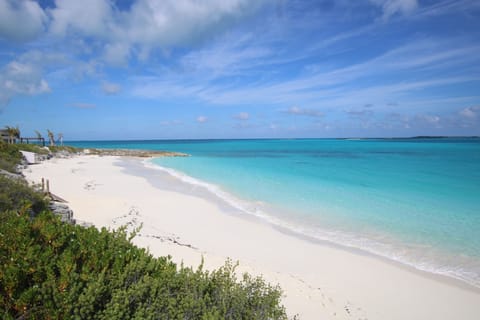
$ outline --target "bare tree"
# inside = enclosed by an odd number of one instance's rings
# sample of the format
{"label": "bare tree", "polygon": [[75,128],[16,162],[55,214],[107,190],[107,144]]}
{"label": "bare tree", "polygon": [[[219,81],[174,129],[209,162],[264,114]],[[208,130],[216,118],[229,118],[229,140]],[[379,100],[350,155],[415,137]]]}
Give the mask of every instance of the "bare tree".
{"label": "bare tree", "polygon": [[47,131],[50,143],[50,146],[55,146],[55,142],[54,133],[51,131],[47,129]]}
{"label": "bare tree", "polygon": [[63,146],[63,133],[59,133],[57,134],[58,140],[59,142],[60,140],[60,145]]}

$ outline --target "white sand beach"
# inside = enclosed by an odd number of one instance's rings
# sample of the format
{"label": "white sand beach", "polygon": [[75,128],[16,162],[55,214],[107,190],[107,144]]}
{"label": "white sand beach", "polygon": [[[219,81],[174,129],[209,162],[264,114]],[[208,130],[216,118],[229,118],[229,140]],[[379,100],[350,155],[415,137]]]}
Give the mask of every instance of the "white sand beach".
{"label": "white sand beach", "polygon": [[24,172],[28,180],[39,183],[42,177],[48,179],[53,193],[67,200],[74,213],[74,218],[92,223],[98,227],[116,228],[127,224],[131,227],[143,225],[140,234],[133,240],[137,245],[149,248],[153,255],[171,255],[175,262],[183,262],[187,265],[197,266],[204,256],[206,268],[217,268],[228,258],[240,263],[238,270],[262,276],[271,283],[278,283],[284,291],[283,301],[290,318],[298,313],[300,319],[480,319],[480,291],[457,282],[417,271],[380,258],[326,244],[315,243],[284,233],[267,224],[224,208],[216,202],[195,192],[180,192],[171,186],[182,183],[175,178],[143,165],[143,159],[85,155],[66,159],[53,159],[27,168]]}

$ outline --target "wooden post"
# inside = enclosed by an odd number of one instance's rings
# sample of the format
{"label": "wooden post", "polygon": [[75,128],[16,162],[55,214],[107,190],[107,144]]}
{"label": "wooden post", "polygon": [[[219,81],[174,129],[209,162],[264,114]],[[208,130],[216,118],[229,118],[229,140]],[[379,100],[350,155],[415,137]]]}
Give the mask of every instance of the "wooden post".
{"label": "wooden post", "polygon": [[43,177],[41,181],[42,181],[42,192],[46,191],[45,190],[45,180]]}
{"label": "wooden post", "polygon": [[49,186],[49,181],[47,178],[46,183],[47,193],[50,193]]}

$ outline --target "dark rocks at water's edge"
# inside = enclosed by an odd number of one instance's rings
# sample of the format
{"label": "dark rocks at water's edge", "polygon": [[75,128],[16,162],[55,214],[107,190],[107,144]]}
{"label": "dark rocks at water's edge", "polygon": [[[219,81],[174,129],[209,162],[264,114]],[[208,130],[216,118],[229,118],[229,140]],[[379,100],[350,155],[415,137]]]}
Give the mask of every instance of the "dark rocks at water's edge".
{"label": "dark rocks at water's edge", "polygon": [[84,149],[83,154],[95,155],[106,156],[118,156],[141,157],[145,158],[149,157],[188,157],[189,155],[184,153],[165,151],[140,150],[124,149]]}
{"label": "dark rocks at water's edge", "polygon": [[[26,169],[28,165],[42,162],[54,158],[65,159],[80,155],[116,156],[133,157],[147,158],[154,157],[187,157],[191,155],[183,153],[167,151],[143,150],[121,149],[111,149],[81,148],[67,146],[62,147],[47,147],[39,148],[38,152],[23,152],[23,158],[17,167],[17,171],[21,171],[22,169]],[[25,157],[27,153],[31,154],[30,158]]]}

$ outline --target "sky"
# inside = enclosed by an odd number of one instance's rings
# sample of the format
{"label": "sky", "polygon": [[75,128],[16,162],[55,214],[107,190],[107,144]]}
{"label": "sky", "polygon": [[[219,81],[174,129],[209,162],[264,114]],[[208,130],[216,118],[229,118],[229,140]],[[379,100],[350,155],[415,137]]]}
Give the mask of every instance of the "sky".
{"label": "sky", "polygon": [[23,136],[35,136],[34,131],[62,133],[65,140],[177,139],[379,137],[395,137],[425,135],[480,135],[480,0],[466,0],[197,0],[0,0],[0,126],[19,126]]}

